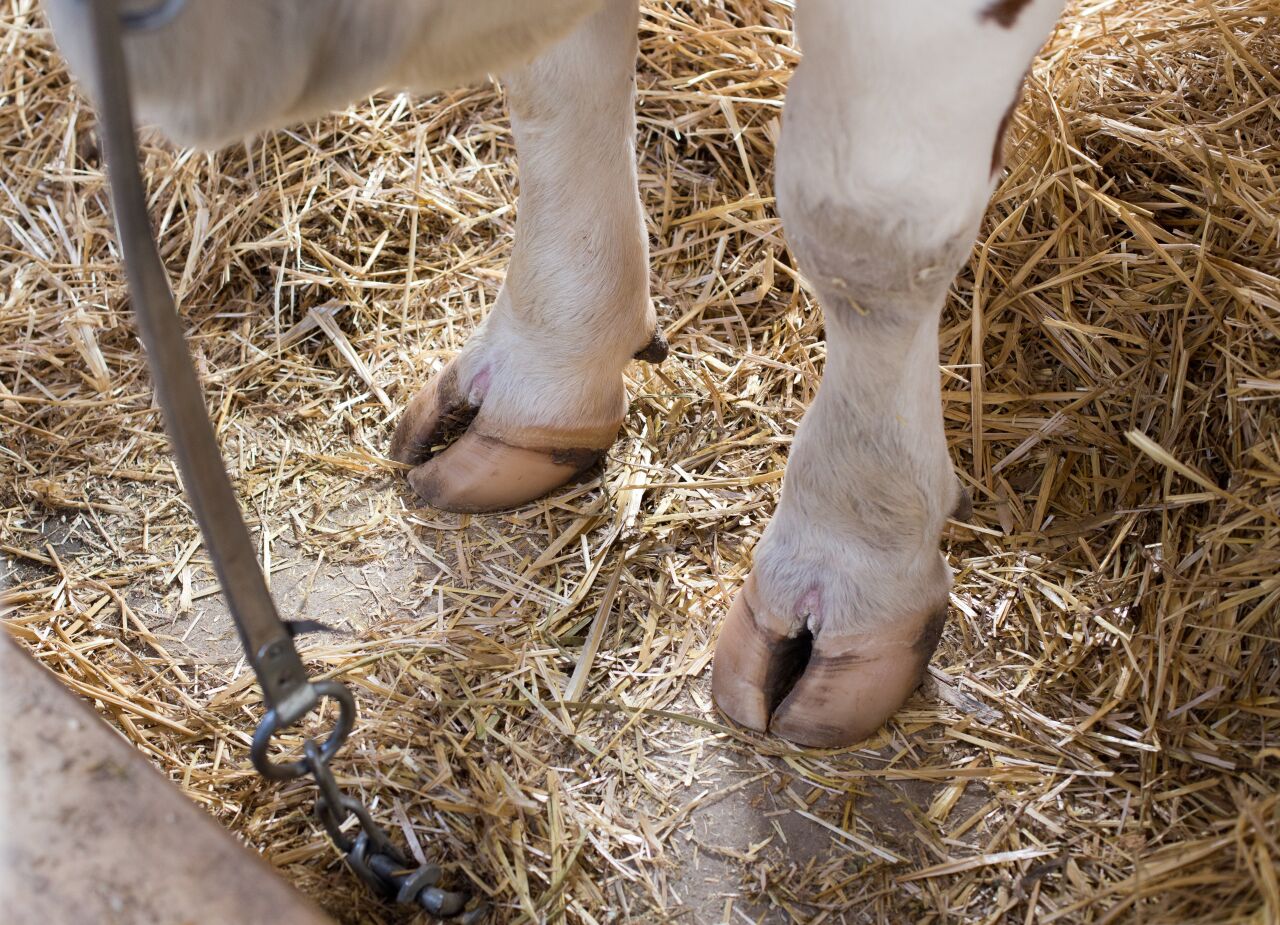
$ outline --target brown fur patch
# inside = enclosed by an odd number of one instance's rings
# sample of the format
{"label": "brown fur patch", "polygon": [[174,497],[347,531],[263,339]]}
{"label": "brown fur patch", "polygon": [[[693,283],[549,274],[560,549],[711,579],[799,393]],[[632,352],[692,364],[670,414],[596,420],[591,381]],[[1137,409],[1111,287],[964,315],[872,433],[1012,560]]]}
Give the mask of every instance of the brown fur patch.
{"label": "brown fur patch", "polygon": [[1023,9],[1029,4],[1032,0],[997,0],[982,11],[981,18],[985,20],[993,20],[1003,28],[1008,29],[1013,27]]}

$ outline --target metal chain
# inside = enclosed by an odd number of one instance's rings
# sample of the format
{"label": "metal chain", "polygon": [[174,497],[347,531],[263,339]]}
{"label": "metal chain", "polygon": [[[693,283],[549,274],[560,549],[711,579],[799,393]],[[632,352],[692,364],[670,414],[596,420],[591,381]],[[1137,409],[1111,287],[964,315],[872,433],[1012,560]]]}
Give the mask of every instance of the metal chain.
{"label": "metal chain", "polygon": [[[399,904],[416,904],[429,913],[440,918],[459,916],[461,925],[475,925],[485,918],[488,908],[483,904],[464,914],[468,898],[465,893],[442,890],[438,885],[443,876],[439,865],[427,863],[415,867],[394,844],[384,829],[378,825],[364,805],[340,790],[322,750],[313,739],[307,738],[304,744],[305,762],[320,791],[316,806],[316,814],[335,845],[346,855],[346,862],[363,882],[380,895]],[[349,818],[357,819],[359,831],[354,838],[342,829]]]}
{"label": "metal chain", "polygon": [[[484,919],[489,908],[483,903],[464,913],[470,895],[440,888],[443,870],[432,862],[416,865],[406,857],[361,801],[341,791],[329,763],[347,738],[354,724],[356,705],[347,687],[329,680],[306,683],[311,689],[303,715],[291,720],[275,709],[269,710],[255,731],[251,752],[254,767],[267,779],[288,780],[310,774],[320,791],[314,809],[317,818],[354,873],[381,898],[401,904],[414,905],[439,918],[458,918],[459,925],[476,925]],[[267,755],[270,744],[276,734],[315,709],[325,697],[336,700],[340,712],[331,732],[321,742],[309,736],[303,742],[304,758],[291,762],[272,762]],[[348,821],[356,819],[354,838],[349,831]]]}

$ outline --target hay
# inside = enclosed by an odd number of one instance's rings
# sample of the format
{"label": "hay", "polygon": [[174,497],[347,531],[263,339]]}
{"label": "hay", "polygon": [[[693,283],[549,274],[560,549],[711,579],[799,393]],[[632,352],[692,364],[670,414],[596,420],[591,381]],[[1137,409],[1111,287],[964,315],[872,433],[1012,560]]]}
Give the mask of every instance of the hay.
{"label": "hay", "polygon": [[[357,688],[364,720],[339,771],[420,854],[439,855],[495,904],[497,922],[693,921],[1266,923],[1279,921],[1280,612],[1280,148],[1280,8],[1271,0],[1102,2],[1069,15],[1035,66],[982,237],[954,289],[941,334],[948,440],[977,512],[946,541],[958,575],[951,621],[928,683],[878,739],[841,754],[808,751],[726,729],[708,704],[713,635],[776,499],[789,439],[818,382],[824,351],[820,316],[797,279],[771,204],[771,154],[793,50],[782,0],[646,3],[639,85],[643,191],[654,239],[653,290],[675,350],[660,370],[635,366],[628,430],[603,478],[509,516],[458,518],[413,508],[382,455],[395,409],[457,348],[495,295],[512,242],[516,164],[498,86],[474,87],[422,101],[394,95],[212,157],[146,146],[153,210],[227,457],[287,615],[327,608],[353,632],[308,640],[308,661]],[[245,760],[259,699],[233,651],[165,442],[128,317],[89,110],[73,93],[31,0],[8,0],[0,14],[0,294],[0,551],[14,563],[7,627],[197,800],[345,921],[397,921],[354,887],[307,816],[309,790],[262,784]]]}

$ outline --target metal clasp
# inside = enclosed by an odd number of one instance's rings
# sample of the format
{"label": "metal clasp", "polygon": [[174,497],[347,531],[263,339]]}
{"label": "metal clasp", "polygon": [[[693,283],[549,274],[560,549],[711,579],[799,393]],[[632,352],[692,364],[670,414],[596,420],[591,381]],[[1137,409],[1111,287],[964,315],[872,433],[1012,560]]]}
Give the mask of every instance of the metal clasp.
{"label": "metal clasp", "polygon": [[356,714],[356,707],[353,695],[344,685],[334,681],[319,681],[302,684],[292,691],[286,701],[269,710],[256,728],[251,747],[251,759],[256,770],[265,777],[276,780],[284,780],[300,777],[312,769],[307,759],[290,762],[272,762],[267,753],[272,740],[278,732],[300,720],[317,707],[324,698],[331,698],[339,704],[339,714],[332,730],[319,747],[308,737],[306,745],[316,747],[323,766],[329,761],[347,739],[354,725]]}

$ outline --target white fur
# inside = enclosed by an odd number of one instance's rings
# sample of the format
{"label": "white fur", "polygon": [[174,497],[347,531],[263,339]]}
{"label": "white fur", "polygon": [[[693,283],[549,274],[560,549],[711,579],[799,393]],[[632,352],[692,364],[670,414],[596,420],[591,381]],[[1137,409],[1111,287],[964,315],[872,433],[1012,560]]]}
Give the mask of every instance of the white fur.
{"label": "white fur", "polygon": [[[777,196],[789,239],[826,312],[829,354],[825,381],[795,440],[781,504],[756,553],[757,586],[764,608],[786,631],[849,632],[910,618],[944,603],[951,578],[937,551],[939,532],[958,495],[942,435],[936,325],[947,287],[967,254],[992,186],[991,159],[1002,117],[1015,97],[1027,64],[1061,10],[1062,0],[1032,0],[1008,29],[987,15],[995,0],[798,0],[797,24],[804,57],[791,83],[778,159]],[[654,320],[647,289],[647,246],[636,186],[633,79],[637,10],[632,0],[601,0],[193,0],[177,26],[129,43],[143,114],[181,138],[213,142],[320,112],[388,84],[427,90],[524,60],[581,21],[573,34],[506,78],[521,161],[521,197],[514,253],[502,295],[459,361],[460,384],[495,428],[571,426],[619,417],[625,406],[621,368],[649,339]],[[60,42],[75,64],[84,51],[71,0],[47,0]]]}
{"label": "white fur", "polygon": [[787,237],[825,311],[829,358],[822,386],[793,443],[781,504],[756,551],[755,575],[762,606],[784,632],[853,632],[935,611],[945,603],[951,577],[936,549],[941,529],[959,494],[943,439],[936,326],[947,289],[969,250],[992,187],[992,155],[1002,117],[1014,99],[1027,65],[1061,9],[1062,0],[1034,0],[1008,30],[981,14],[991,4],[972,0],[918,0],[897,4],[874,0],[800,0],[796,18],[803,59],[790,83],[777,164],[777,195]]}
{"label": "white fur", "polygon": [[[183,144],[211,147],[238,140],[249,133],[322,115],[379,89],[390,88],[427,92],[450,87],[530,60],[601,5],[602,0],[189,0],[177,19],[162,28],[128,35],[126,45],[139,119],[154,124]],[[82,80],[88,80],[88,39],[80,0],[44,0],[60,48]],[[125,7],[148,8],[157,0],[129,0]]]}
{"label": "white fur", "polygon": [[648,296],[648,246],[638,191],[635,155],[634,81],[638,16],[636,0],[607,0],[606,7],[545,55],[505,78],[519,158],[520,196],[513,254],[499,300],[459,357],[460,385],[481,408],[487,431],[494,433],[522,427],[552,428],[560,424],[620,421],[627,405],[621,373],[631,357],[648,343],[657,322]]}
{"label": "white fur", "polygon": [[[530,427],[551,428],[564,421],[594,425],[622,419],[627,402],[621,374],[630,357],[648,343],[656,322],[648,296],[648,250],[636,179],[634,93],[638,5],[632,0],[190,0],[183,14],[168,27],[130,36],[127,51],[140,118],[181,142],[209,146],[321,113],[388,85],[428,91],[517,65],[505,78],[520,159],[521,187],[515,246],[507,278],[494,308],[459,358],[460,385],[482,409],[488,432]],[[87,39],[75,0],[46,0],[59,45],[81,77],[86,77]]]}

